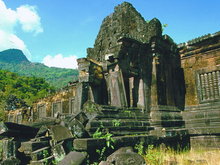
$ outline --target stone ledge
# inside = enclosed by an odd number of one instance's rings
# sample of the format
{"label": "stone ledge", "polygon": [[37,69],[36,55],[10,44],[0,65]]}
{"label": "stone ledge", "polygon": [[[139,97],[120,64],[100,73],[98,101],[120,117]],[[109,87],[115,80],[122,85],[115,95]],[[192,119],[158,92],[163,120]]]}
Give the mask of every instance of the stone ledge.
{"label": "stone ledge", "polygon": [[[143,135],[138,135],[136,136],[125,136],[111,137],[115,140],[114,145],[119,146],[133,146],[141,141],[145,142],[148,144],[153,144],[157,140],[159,139],[155,136]],[[74,143],[74,149],[78,151],[86,151],[93,150],[99,147],[100,148],[106,146],[106,140],[104,139],[85,138],[84,138],[82,139],[75,139],[73,143]]]}

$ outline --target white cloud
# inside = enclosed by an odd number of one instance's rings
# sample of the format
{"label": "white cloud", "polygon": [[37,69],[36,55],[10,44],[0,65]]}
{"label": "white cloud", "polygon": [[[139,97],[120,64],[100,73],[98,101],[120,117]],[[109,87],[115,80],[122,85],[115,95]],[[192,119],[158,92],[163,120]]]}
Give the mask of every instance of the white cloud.
{"label": "white cloud", "polygon": [[7,8],[3,0],[0,0],[0,51],[5,50],[5,49],[16,48],[22,50],[26,56],[30,59],[31,57],[30,51],[27,48],[27,47],[23,41],[23,40],[19,38],[16,34],[16,29],[15,27],[20,24],[23,31],[26,32],[31,32],[35,34],[35,35],[41,32],[43,32],[43,29],[41,25],[40,18],[36,10],[36,7],[27,5],[23,5],[14,10]]}
{"label": "white cloud", "polygon": [[77,57],[73,55],[66,57],[65,58],[62,54],[58,54],[54,56],[48,55],[45,57],[44,58],[42,62],[47,66],[52,67],[65,68],[76,69],[77,67]]}
{"label": "white cloud", "polygon": [[1,19],[0,24],[0,29],[8,32],[12,32],[17,22],[17,16],[16,11],[9,9],[11,8],[7,9],[3,1],[1,0],[0,1],[0,21]]}
{"label": "white cloud", "polygon": [[40,20],[41,20],[37,13],[36,8],[37,7],[27,5],[23,5],[25,6],[22,6],[18,8],[17,9],[17,16],[18,20],[22,26],[22,29],[27,32],[35,32],[33,33],[37,34],[41,32],[43,32],[43,27],[42,29],[41,24]]}
{"label": "white cloud", "polygon": [[14,34],[12,33],[7,32],[0,30],[0,49],[1,51],[4,50],[12,48],[18,49],[22,50],[25,55],[26,55],[29,60],[31,56],[31,55],[30,51],[27,48],[24,42]]}

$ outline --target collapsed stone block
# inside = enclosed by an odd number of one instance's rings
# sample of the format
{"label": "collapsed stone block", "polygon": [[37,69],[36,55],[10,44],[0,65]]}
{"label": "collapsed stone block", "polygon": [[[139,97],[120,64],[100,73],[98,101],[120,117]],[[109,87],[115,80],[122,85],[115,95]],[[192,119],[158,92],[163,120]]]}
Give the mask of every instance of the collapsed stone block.
{"label": "collapsed stone block", "polygon": [[87,153],[83,152],[79,152],[74,151],[70,152],[70,153],[66,155],[64,159],[57,164],[59,165],[85,165],[87,157]]}
{"label": "collapsed stone block", "polygon": [[73,136],[69,129],[63,126],[59,125],[53,125],[55,126],[51,126],[49,129],[49,131],[51,135],[53,140],[57,142],[58,142],[68,139],[73,138]]}
{"label": "collapsed stone block", "polygon": [[39,142],[33,141],[34,142],[30,141],[26,141],[28,142],[23,142],[21,143],[21,147],[19,149],[20,152],[24,152],[26,154],[31,154],[32,152],[37,150],[41,148],[49,146],[49,142],[47,141],[43,141]]}
{"label": "collapsed stone block", "polygon": [[140,155],[132,151],[134,150],[130,147],[124,147],[114,152],[114,153],[107,157],[106,165],[116,164],[119,165],[146,165],[146,163],[143,157]]}

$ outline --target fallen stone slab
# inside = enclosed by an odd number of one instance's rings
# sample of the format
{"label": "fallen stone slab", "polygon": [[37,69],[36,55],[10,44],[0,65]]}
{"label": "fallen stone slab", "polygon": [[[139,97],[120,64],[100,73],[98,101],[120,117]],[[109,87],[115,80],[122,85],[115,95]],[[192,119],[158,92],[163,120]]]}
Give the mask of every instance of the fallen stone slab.
{"label": "fallen stone slab", "polygon": [[63,141],[59,143],[54,146],[53,145],[52,152],[53,154],[55,159],[61,160],[66,154],[66,153],[63,146]]}
{"label": "fallen stone slab", "polygon": [[57,142],[63,141],[64,140],[73,138],[73,136],[70,130],[67,128],[63,126],[59,125],[53,125],[55,126],[51,126],[49,129],[49,131],[52,137],[52,139],[56,141]]}
{"label": "fallen stone slab", "polygon": [[123,147],[119,149],[109,156],[107,158],[106,165],[110,165],[114,164],[121,165],[146,165],[145,159],[140,155],[134,152],[133,151],[132,147]]}
{"label": "fallen stone slab", "polygon": [[87,153],[83,152],[79,152],[74,151],[70,152],[70,153],[66,155],[64,159],[57,164],[59,165],[82,165],[86,163],[87,155]]}
{"label": "fallen stone slab", "polygon": [[22,141],[21,146],[18,150],[21,152],[24,152],[26,154],[30,154],[34,151],[35,151],[44,147],[48,147],[49,146],[49,142],[48,141],[44,141],[38,142],[29,141],[27,142],[23,142]]}

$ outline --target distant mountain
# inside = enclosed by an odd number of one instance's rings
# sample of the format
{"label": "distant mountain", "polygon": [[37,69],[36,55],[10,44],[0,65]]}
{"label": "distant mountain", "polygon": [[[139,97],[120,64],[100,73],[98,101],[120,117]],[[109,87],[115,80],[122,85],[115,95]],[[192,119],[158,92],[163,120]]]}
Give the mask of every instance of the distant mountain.
{"label": "distant mountain", "polygon": [[10,49],[0,52],[0,60],[1,62],[14,63],[28,62],[28,63],[30,62],[26,57],[21,50],[15,49]]}
{"label": "distant mountain", "polygon": [[0,52],[0,69],[4,70],[8,70],[8,71],[17,73],[20,75],[27,76],[31,76],[45,78],[45,80],[56,88],[60,88],[66,86],[70,81],[77,80],[78,74],[78,70],[74,69],[67,69],[52,67],[48,67],[43,64],[39,63],[33,63],[29,61],[23,53],[22,51],[15,49],[11,49]]}

